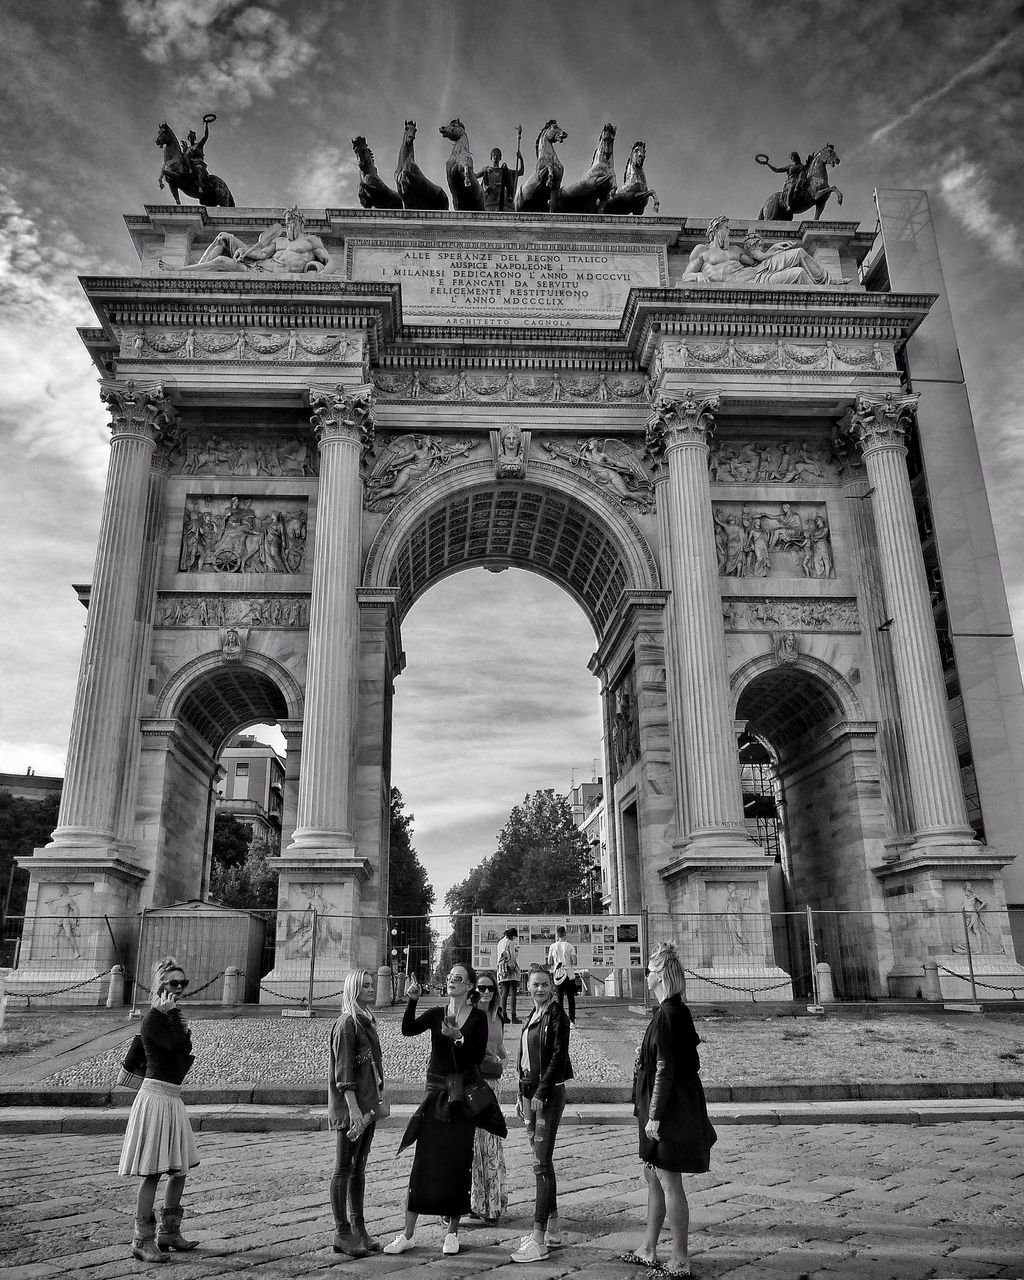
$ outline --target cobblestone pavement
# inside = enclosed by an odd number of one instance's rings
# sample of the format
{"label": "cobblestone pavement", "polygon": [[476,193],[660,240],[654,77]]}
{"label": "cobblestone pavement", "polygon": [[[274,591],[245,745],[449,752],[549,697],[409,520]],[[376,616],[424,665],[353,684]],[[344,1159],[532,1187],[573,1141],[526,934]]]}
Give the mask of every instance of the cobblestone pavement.
{"label": "cobblestone pavement", "polygon": [[[709,1174],[687,1180],[692,1216],[691,1249],[695,1276],[738,1280],[833,1277],[853,1280],[1024,1277],[1024,1122],[979,1121],[911,1128],[905,1125],[724,1125]],[[511,1194],[508,1218],[497,1228],[464,1227],[460,1255],[441,1257],[441,1227],[423,1219],[416,1249],[401,1256],[338,1261],[332,1251],[328,1193],[334,1145],[328,1133],[200,1134],[201,1162],[186,1188],[186,1232],[203,1242],[195,1254],[175,1255],[163,1274],[185,1280],[241,1274],[279,1278],[339,1274],[398,1278],[532,1275],[540,1280],[571,1276],[584,1280],[641,1280],[651,1274],[619,1262],[616,1255],[640,1243],[645,1202],[632,1126],[571,1126],[560,1133],[556,1159],[565,1246],[544,1262],[516,1268],[508,1257],[532,1216],[532,1174],[524,1136],[516,1129],[506,1142]],[[132,1259],[128,1250],[135,1184],[115,1176],[120,1138],[104,1134],[91,1136],[28,1135],[0,1139],[0,1248],[6,1280],[59,1276],[104,1280],[154,1270]],[[401,1129],[389,1126],[377,1134],[368,1172],[368,1224],[373,1233],[388,1240],[397,1232],[411,1153],[395,1154]]]}

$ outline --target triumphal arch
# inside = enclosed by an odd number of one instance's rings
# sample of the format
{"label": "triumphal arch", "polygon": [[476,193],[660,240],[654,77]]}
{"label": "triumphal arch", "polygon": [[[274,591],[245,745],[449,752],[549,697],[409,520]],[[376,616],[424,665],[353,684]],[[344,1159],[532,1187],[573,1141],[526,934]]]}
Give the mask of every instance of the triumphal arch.
{"label": "triumphal arch", "polygon": [[[111,457],[60,821],[51,844],[31,858],[30,917],[71,891],[82,919],[121,921],[142,909],[204,894],[216,757],[231,734],[254,721],[277,721],[288,742],[280,905],[298,911],[313,904],[351,922],[324,937],[336,970],[380,963],[388,893],[387,821],[393,693],[403,666],[401,620],[430,585],[463,568],[521,566],[559,583],[590,619],[604,715],[610,909],[689,914],[770,911],[770,860],[747,832],[738,764],[739,738],[766,744],[782,781],[789,905],[869,912],[857,943],[879,994],[914,994],[929,956],[964,964],[943,920],[971,888],[987,903],[988,971],[1019,981],[1007,906],[1024,901],[1024,878],[1012,867],[1021,829],[1021,687],[969,411],[924,194],[879,192],[880,230],[825,219],[784,224],[627,214],[154,207],[126,219],[140,261],[137,273],[82,280],[99,322],[83,332],[111,419]],[[307,965],[280,936],[273,987],[304,981]],[[750,980],[782,974],[767,925],[758,954],[745,957]],[[479,637],[480,644],[529,643],[529,636]],[[700,958],[712,979],[719,956]]]}

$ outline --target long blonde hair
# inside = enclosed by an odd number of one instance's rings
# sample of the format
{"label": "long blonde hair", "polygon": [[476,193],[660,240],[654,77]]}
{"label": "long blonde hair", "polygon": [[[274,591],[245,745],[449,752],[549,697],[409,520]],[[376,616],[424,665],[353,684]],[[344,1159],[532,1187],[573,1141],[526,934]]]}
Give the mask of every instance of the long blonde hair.
{"label": "long blonde hair", "polygon": [[153,1006],[159,997],[160,991],[167,977],[174,972],[181,972],[185,976],[183,966],[172,956],[167,956],[154,961],[151,971],[150,996],[150,1002]]}
{"label": "long blonde hair", "polygon": [[357,998],[367,977],[374,977],[366,969],[350,970],[344,979],[341,1003],[341,1017],[351,1016],[354,1020],[361,1020],[367,1022],[375,1022],[373,1014],[367,1009],[359,1005]]}
{"label": "long blonde hair", "polygon": [[684,967],[678,953],[676,941],[668,941],[660,944],[651,952],[648,963],[649,972],[660,973],[666,986],[666,995],[669,996],[685,992],[686,975]]}

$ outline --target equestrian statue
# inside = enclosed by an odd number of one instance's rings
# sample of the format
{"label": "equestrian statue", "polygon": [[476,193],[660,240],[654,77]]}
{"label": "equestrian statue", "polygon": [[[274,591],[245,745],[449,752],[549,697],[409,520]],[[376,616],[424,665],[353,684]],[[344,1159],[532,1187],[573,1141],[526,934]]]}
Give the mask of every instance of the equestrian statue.
{"label": "equestrian statue", "polygon": [[179,190],[208,207],[234,207],[235,201],[225,182],[219,176],[208,173],[203,150],[209,137],[209,125],[218,118],[213,112],[203,115],[205,129],[202,137],[198,139],[195,131],[189,131],[185,146],[181,144],[166,121],[160,124],[154,144],[163,148],[163,162],[158,178],[158,185],[161,190],[168,185],[176,204],[180,204]]}
{"label": "equestrian statue", "polygon": [[654,199],[653,210],[656,214],[660,207],[656,192],[648,187],[644,171],[644,166],[646,159],[646,144],[642,141],[636,141],[633,145],[624,172],[623,184],[607,198],[603,211],[607,214],[643,215],[648,201]]}
{"label": "equestrian statue", "polygon": [[406,120],[395,172],[396,189],[402,201],[402,207],[407,210],[449,210],[449,197],[441,187],[428,180],[415,162],[414,143],[417,128],[415,120]]}
{"label": "equestrian statue", "polygon": [[564,142],[568,135],[553,118],[545,123],[537,137],[535,148],[537,159],[534,173],[521,184],[515,197],[515,211],[520,212],[559,212],[563,166],[555,151],[555,145]]}
{"label": "equestrian statue", "polygon": [[402,208],[402,200],[397,192],[388,187],[377,171],[373,153],[362,135],[352,138],[352,144],[360,173],[360,180],[357,195],[362,208],[378,208],[393,209]]}
{"label": "equestrian statue", "polygon": [[462,121],[456,118],[439,128],[439,133],[453,143],[452,152],[446,164],[446,173],[454,209],[458,211],[483,211],[485,207],[484,191],[475,171],[467,133]]}
{"label": "equestrian statue", "polygon": [[562,212],[574,212],[600,214],[606,211],[607,202],[617,189],[613,158],[613,150],[616,128],[609,123],[603,127],[590,169],[579,182],[562,186],[558,209]]}
{"label": "equestrian statue", "polygon": [[772,166],[766,153],[759,153],[754,159],[777,173],[784,173],[788,176],[782,190],[772,194],[762,207],[757,217],[757,221],[792,221],[795,215],[814,207],[815,218],[819,219],[830,195],[835,194],[838,204],[842,205],[843,195],[839,188],[829,184],[827,166],[835,166],[841,163],[832,143],[827,143],[801,162],[798,152],[790,152],[790,164],[780,167]]}

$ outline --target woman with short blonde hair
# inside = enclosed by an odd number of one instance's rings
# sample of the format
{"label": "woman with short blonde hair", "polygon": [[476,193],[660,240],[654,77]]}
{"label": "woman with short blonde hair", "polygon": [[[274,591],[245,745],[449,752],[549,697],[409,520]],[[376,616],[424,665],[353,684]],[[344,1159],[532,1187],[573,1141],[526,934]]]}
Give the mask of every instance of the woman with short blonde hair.
{"label": "woman with short blonde hair", "polygon": [[[622,1256],[624,1261],[641,1266],[660,1268],[661,1275],[674,1278],[690,1276],[688,1245],[689,1209],[680,1174],[706,1172],[710,1163],[710,1148],[718,1138],[709,1119],[699,1072],[698,1036],[689,1010],[681,998],[685,992],[685,970],[675,942],[665,942],[653,949],[648,964],[648,986],[658,1003],[638,1052],[633,1085],[634,1114],[638,1117],[640,1154],[648,1187],[647,1231],[643,1246]],[[671,1253],[667,1267],[659,1262],[657,1249],[660,1232],[667,1216],[672,1233]]]}

